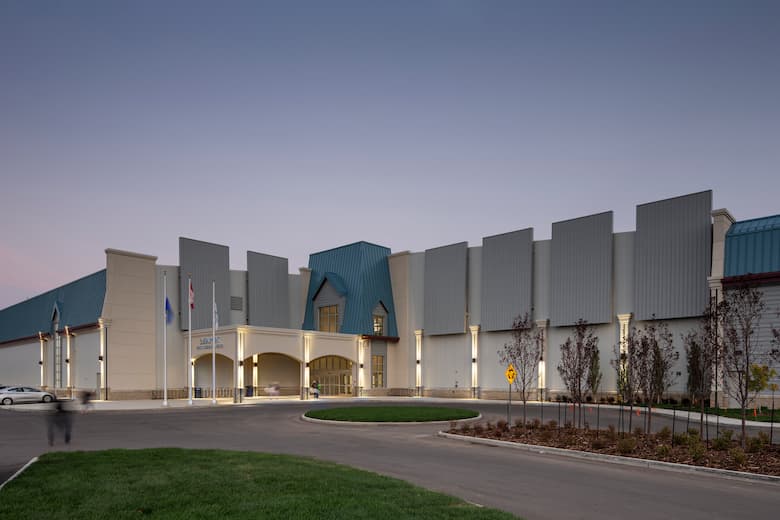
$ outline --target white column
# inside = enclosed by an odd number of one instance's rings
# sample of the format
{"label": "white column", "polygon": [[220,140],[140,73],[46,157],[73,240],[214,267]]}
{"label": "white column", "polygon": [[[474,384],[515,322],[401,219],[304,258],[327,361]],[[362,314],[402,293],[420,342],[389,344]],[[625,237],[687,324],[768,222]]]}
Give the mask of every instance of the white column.
{"label": "white column", "polygon": [[546,361],[548,357],[548,342],[547,338],[548,332],[549,320],[545,319],[546,320],[536,320],[535,325],[539,330],[541,335],[540,356],[538,367],[538,396],[540,401],[545,400],[546,388]]}
{"label": "white column", "polygon": [[256,396],[258,391],[258,375],[259,355],[255,353],[252,357],[252,364],[253,362],[252,371],[252,378],[253,396]]}
{"label": "white column", "polygon": [[308,333],[303,333],[303,356],[304,362],[303,385],[301,397],[303,399],[308,399],[310,383],[310,366],[309,368],[312,339],[312,334]]}
{"label": "white column", "polygon": [[66,387],[69,393],[69,397],[73,397],[72,389],[71,376],[71,334],[68,326],[66,324],[65,328],[66,346],[66,354],[65,358],[66,370]]}
{"label": "white column", "polygon": [[43,387],[45,386],[44,373],[44,364],[45,356],[44,347],[45,341],[43,334],[39,330],[38,337],[39,335],[40,351],[39,365],[40,369],[40,386]]}
{"label": "white column", "polygon": [[619,314],[617,315],[619,322],[619,343],[620,353],[623,354],[627,353],[627,346],[628,338],[630,331],[630,321],[633,313],[628,313],[626,314]]}
{"label": "white column", "polygon": [[[365,365],[366,361],[366,353],[370,346],[370,339],[361,337],[358,341],[358,361],[359,365],[358,380],[358,396],[361,396],[368,380],[366,376],[366,369]],[[370,361],[370,354],[368,358]]]}
{"label": "white column", "polygon": [[416,352],[416,395],[420,397],[422,396],[423,385],[422,378],[422,349],[423,329],[415,330]]}
{"label": "white column", "polygon": [[480,325],[474,325],[469,327],[471,334],[471,351],[472,355],[471,364],[471,388],[472,398],[477,398],[479,394],[479,381],[478,376],[479,354],[479,335]]}
{"label": "white column", "polygon": [[99,390],[98,394],[100,399],[108,400],[107,377],[107,345],[108,341],[107,337],[110,320],[102,318],[99,318],[100,340],[100,348],[98,361],[99,371]]}

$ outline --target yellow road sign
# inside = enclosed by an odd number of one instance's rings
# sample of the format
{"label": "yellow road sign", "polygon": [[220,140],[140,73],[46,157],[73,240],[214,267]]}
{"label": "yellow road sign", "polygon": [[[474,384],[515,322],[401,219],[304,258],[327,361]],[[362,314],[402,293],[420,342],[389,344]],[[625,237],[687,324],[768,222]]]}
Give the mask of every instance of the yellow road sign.
{"label": "yellow road sign", "polygon": [[505,373],[506,378],[510,385],[513,383],[517,373],[513,365],[511,364],[510,363]]}

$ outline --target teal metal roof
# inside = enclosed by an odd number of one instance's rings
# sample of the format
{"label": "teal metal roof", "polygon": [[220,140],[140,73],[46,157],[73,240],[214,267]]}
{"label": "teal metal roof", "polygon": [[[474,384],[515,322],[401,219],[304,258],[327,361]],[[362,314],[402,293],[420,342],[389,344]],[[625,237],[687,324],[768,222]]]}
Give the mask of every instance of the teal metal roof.
{"label": "teal metal roof", "polygon": [[381,301],[388,313],[386,336],[398,336],[388,261],[390,249],[363,241],[310,255],[309,266],[311,273],[303,329],[315,330],[313,300],[326,278],[339,293],[345,296],[346,301],[340,333],[373,335],[372,312]]}
{"label": "teal metal roof", "polygon": [[726,235],[724,276],[738,276],[743,275],[776,272],[780,271],[780,215],[766,217],[737,222],[731,225]]}
{"label": "teal metal roof", "polygon": [[33,336],[41,332],[47,333],[51,331],[53,314],[56,307],[59,313],[59,324],[60,330],[66,326],[75,327],[96,323],[101,315],[106,291],[106,269],[97,272],[7,308],[0,311],[0,343]]}

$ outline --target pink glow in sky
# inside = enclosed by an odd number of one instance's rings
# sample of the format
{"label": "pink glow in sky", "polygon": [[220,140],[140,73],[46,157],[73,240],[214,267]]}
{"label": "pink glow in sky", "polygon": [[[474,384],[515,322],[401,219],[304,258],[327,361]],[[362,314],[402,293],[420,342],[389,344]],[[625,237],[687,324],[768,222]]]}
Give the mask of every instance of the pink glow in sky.
{"label": "pink glow in sky", "polygon": [[287,257],[293,272],[308,263],[308,254],[359,240],[413,252],[460,241],[480,246],[482,237],[533,226],[535,239],[549,238],[552,222],[614,209],[615,231],[634,230],[635,205],[712,188],[715,208],[727,207],[738,220],[780,213],[780,61],[780,4],[776,2],[583,2],[451,1],[131,2],[6,0],[0,4],[0,218],[0,309],[105,267],[106,247],[157,255],[161,264],[177,264],[179,235],[229,245],[232,268],[244,269],[246,249]]}

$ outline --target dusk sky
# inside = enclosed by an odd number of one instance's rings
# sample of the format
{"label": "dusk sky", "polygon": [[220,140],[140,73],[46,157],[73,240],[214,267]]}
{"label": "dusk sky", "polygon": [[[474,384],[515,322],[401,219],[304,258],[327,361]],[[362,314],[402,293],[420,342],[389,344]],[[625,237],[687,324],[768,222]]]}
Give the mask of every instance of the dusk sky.
{"label": "dusk sky", "polygon": [[244,269],[247,249],[289,258],[291,273],[308,263],[308,254],[361,240],[412,252],[465,240],[477,247],[483,237],[533,226],[535,239],[549,239],[553,222],[613,209],[615,232],[635,229],[635,205],[712,188],[715,208],[727,207],[737,220],[780,214],[780,2],[776,1],[423,1],[68,1],[0,0],[0,219],[0,309],[104,268],[106,247],[159,256],[158,263],[178,265],[178,236],[229,245],[232,269]]}

